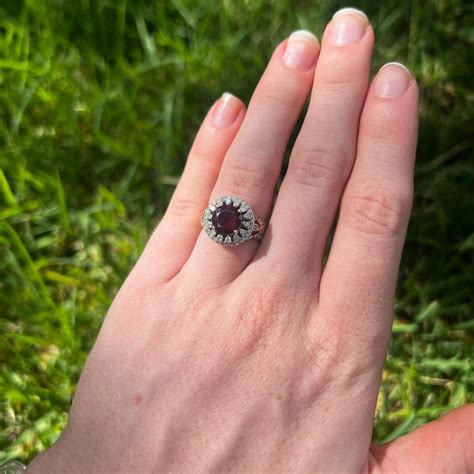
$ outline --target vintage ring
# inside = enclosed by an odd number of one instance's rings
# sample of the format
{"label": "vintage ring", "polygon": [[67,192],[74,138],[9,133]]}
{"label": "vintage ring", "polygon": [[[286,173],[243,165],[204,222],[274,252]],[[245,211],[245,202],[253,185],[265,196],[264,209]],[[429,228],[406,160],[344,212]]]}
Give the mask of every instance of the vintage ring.
{"label": "vintage ring", "polygon": [[257,218],[249,205],[240,198],[225,196],[217,199],[210,203],[208,207],[204,210],[201,216],[201,225],[209,237],[217,243],[228,246],[234,246],[239,245],[247,240],[254,239],[261,240],[265,232],[265,223],[262,218]]}

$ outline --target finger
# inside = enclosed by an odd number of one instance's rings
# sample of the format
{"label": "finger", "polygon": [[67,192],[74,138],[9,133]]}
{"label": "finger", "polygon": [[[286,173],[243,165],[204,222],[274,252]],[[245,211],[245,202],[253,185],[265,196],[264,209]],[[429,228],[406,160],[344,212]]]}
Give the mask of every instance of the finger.
{"label": "finger", "polygon": [[[294,33],[276,49],[253,95],[244,121],[224,160],[216,185],[212,193],[213,198],[224,196],[235,196],[243,199],[250,204],[257,217],[267,218],[271,210],[276,182],[279,175],[285,150],[291,133],[304,105],[313,80],[315,64],[319,51],[319,45],[316,39],[310,32],[299,31]],[[189,266],[191,274],[210,267],[208,262],[212,262],[212,278],[221,284],[230,281],[242,271],[254,254],[257,243],[252,240],[238,247],[223,247],[216,244],[203,232],[199,238]]]}
{"label": "finger", "polygon": [[271,239],[264,242],[258,254],[267,254],[267,261],[273,266],[280,265],[289,279],[301,278],[303,272],[314,276],[314,284],[318,285],[323,252],[345,182],[352,166],[355,154],[359,119],[367,89],[374,34],[364,13],[353,9],[343,9],[335,14],[323,36],[321,53],[317,65],[309,110],[291,155],[288,170],[282,184],[271,221],[272,231]]}
{"label": "finger", "polygon": [[[327,264],[321,279],[319,309],[323,317],[314,318],[315,332],[322,338],[330,336],[337,346],[342,363],[349,373],[351,367],[364,377],[359,379],[371,388],[375,398],[390,333],[392,308],[398,267],[411,207],[413,172],[417,134],[418,110],[418,92],[415,80],[404,66],[392,62],[380,70],[369,90],[361,119],[357,155],[353,170],[347,184],[341,204],[340,213]],[[369,397],[364,403],[373,404]]]}
{"label": "finger", "polygon": [[226,92],[211,108],[204,120],[197,134],[191,149],[183,172],[166,212],[157,228],[151,237],[135,269],[151,284],[167,281],[179,272],[191,253],[201,228],[199,220],[200,214],[209,201],[211,191],[216,182],[223,159],[245,116],[245,108],[240,100]]}
{"label": "finger", "polygon": [[387,444],[378,446],[372,446],[369,464],[369,473],[376,474],[384,472],[408,473],[449,473],[466,474],[474,472],[474,452],[472,448],[474,444],[474,405],[470,404],[447,414],[438,420],[427,424],[409,434]]}

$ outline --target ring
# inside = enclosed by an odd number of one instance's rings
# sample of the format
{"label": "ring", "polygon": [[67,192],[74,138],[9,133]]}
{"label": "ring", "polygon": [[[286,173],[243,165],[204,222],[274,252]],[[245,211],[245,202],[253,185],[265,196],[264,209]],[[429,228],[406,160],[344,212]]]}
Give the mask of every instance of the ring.
{"label": "ring", "polygon": [[249,204],[240,198],[225,196],[212,201],[209,205],[203,212],[201,216],[201,225],[209,237],[214,241],[222,245],[231,246],[239,245],[247,240],[254,239],[261,240],[264,235],[266,226],[264,220],[256,217]]}

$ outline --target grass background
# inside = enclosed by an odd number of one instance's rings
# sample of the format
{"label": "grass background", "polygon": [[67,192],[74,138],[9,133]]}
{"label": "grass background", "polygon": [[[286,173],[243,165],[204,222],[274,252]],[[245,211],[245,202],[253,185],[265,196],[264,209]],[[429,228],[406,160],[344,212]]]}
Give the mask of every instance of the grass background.
{"label": "grass background", "polygon": [[[226,89],[247,101],[274,46],[294,29],[307,28],[319,34],[336,9],[347,5],[336,1],[242,0],[237,1],[157,0],[1,0],[0,13],[0,463],[13,457],[27,461],[55,441],[63,428],[78,376],[112,298],[142,249],[150,230],[160,218],[183,166],[193,136],[208,107]],[[472,53],[474,34],[474,8],[460,0],[353,2],[368,13],[377,36],[373,72],[386,61],[398,60],[407,63],[418,78],[422,94],[415,204],[402,264],[394,316],[394,334],[385,368],[375,421],[374,440],[386,441],[473,399],[474,177],[472,126],[474,122]]]}

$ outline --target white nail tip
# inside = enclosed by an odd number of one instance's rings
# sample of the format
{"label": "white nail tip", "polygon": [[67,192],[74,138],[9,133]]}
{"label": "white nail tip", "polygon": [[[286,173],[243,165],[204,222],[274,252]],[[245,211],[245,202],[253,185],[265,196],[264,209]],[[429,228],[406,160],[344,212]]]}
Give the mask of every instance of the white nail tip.
{"label": "white nail tip", "polygon": [[378,70],[380,71],[385,68],[389,66],[396,66],[406,71],[409,76],[412,76],[412,74],[410,70],[403,64],[399,62],[390,62],[385,64]]}
{"label": "white nail tip", "polygon": [[338,16],[352,14],[358,16],[364,20],[365,22],[369,23],[369,21],[367,15],[362,11],[354,8],[348,7],[347,8],[343,8],[337,11],[333,16],[333,18],[337,17]]}
{"label": "white nail tip", "polygon": [[228,92],[224,92],[221,97],[224,101],[227,101],[235,97],[234,95]]}
{"label": "white nail tip", "polygon": [[288,40],[299,39],[309,40],[318,43],[318,40],[316,36],[311,32],[307,30],[299,30],[292,32],[288,39]]}

